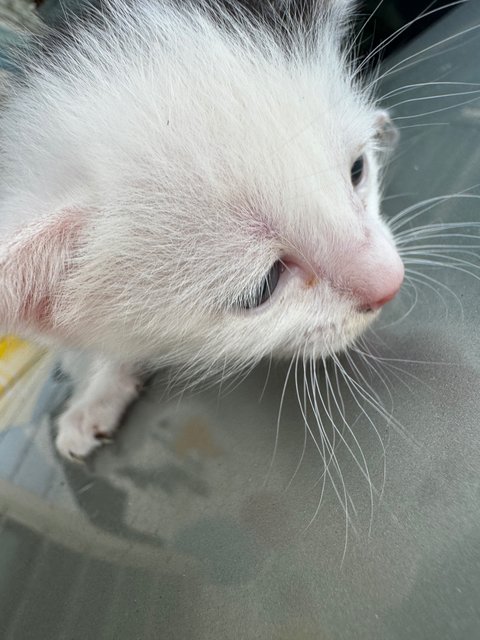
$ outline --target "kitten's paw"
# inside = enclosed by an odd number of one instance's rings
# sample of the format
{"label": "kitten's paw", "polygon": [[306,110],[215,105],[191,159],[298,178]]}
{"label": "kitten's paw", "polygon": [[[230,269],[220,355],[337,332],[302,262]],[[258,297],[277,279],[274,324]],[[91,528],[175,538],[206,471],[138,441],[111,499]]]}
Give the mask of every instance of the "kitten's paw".
{"label": "kitten's paw", "polygon": [[116,429],[120,418],[117,410],[100,401],[89,404],[78,404],[73,406],[60,416],[58,423],[58,433],[56,439],[56,447],[63,456],[72,460],[82,460],[98,447],[111,441],[111,437]]}
{"label": "kitten's paw", "polygon": [[74,397],[69,407],[60,417],[58,423],[58,433],[56,439],[56,447],[63,456],[72,460],[81,460],[101,445],[109,441],[112,435],[118,426],[126,410],[130,404],[139,394],[142,379],[134,373],[131,366],[113,363],[100,358],[92,364],[89,374],[90,378],[82,393]]}

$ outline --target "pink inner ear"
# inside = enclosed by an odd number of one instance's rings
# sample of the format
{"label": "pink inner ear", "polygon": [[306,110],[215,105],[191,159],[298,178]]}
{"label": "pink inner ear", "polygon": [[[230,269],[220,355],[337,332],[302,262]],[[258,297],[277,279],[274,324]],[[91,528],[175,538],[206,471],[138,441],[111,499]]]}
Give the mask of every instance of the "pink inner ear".
{"label": "pink inner ear", "polygon": [[8,243],[0,264],[0,326],[10,331],[17,331],[27,329],[42,333],[52,333],[55,324],[54,309],[61,293],[62,283],[70,268],[70,260],[78,243],[79,233],[83,224],[83,213],[76,209],[64,209],[53,217],[36,222],[16,232]]}

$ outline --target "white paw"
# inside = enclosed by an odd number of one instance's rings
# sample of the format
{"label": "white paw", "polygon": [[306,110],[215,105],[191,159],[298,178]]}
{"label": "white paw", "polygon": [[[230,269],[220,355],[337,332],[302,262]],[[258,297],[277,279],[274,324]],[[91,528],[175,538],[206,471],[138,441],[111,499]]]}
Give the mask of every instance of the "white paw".
{"label": "white paw", "polygon": [[56,439],[56,447],[63,456],[75,460],[83,459],[88,456],[93,450],[106,443],[111,442],[111,437],[116,428],[121,417],[117,407],[101,401],[84,404],[75,404],[60,416],[58,423],[58,433]]}

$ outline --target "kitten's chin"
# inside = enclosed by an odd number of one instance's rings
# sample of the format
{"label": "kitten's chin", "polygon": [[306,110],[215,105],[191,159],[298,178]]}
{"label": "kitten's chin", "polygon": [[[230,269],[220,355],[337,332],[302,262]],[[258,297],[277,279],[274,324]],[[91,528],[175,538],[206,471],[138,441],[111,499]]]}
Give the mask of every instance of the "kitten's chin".
{"label": "kitten's chin", "polygon": [[274,355],[283,358],[289,358],[298,353],[307,358],[317,359],[346,351],[371,325],[381,311],[373,311],[366,313],[356,313],[346,317],[340,322],[320,325],[308,330],[292,339],[291,343],[282,345]]}
{"label": "kitten's chin", "polygon": [[352,316],[347,317],[340,327],[333,331],[328,335],[324,337],[323,343],[327,354],[340,353],[345,351],[352,346],[359,337],[371,326],[373,322],[379,315],[380,310],[368,312],[356,313]]}

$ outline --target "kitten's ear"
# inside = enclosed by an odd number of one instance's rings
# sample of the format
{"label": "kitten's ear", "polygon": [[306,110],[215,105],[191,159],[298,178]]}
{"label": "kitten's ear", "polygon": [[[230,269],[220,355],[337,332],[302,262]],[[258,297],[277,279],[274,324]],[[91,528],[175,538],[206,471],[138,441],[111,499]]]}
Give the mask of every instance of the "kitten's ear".
{"label": "kitten's ear", "polygon": [[376,119],[375,118],[376,130],[376,137],[383,151],[389,152],[394,149],[400,137],[398,129],[394,124],[387,110],[379,109],[375,113]]}
{"label": "kitten's ear", "polygon": [[74,252],[78,245],[80,232],[83,225],[84,216],[79,210],[68,209],[46,219],[28,225],[16,233],[6,246],[0,246],[0,327],[3,331],[54,336],[56,332],[55,319],[55,311],[62,294],[62,286],[68,271],[71,269],[71,260]]}

